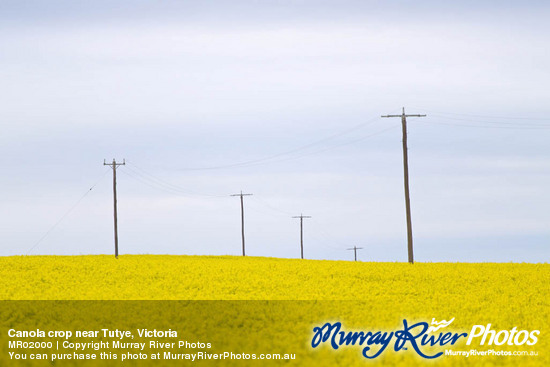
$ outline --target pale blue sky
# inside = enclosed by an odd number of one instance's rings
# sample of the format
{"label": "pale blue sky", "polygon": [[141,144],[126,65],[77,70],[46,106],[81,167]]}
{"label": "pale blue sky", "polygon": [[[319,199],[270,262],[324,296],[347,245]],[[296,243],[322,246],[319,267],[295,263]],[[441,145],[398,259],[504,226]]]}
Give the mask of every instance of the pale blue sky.
{"label": "pale blue sky", "polygon": [[[550,257],[550,171],[550,109],[547,90],[550,83],[549,25],[550,7],[544,2],[462,2],[452,5],[438,1],[236,1],[97,1],[87,4],[64,1],[0,1],[0,122],[0,163],[5,171],[0,184],[0,255],[35,254],[112,253],[112,187],[102,159],[126,158],[130,164],[119,171],[120,253],[240,254],[240,223],[238,199],[227,196],[241,190],[255,194],[246,200],[247,254],[261,256],[299,257],[299,225],[291,216],[305,213],[314,217],[305,222],[305,257],[323,259],[353,259],[346,247],[361,246],[360,260],[403,261],[407,260],[399,119],[379,119],[380,114],[397,113],[403,105],[411,113],[426,113],[426,118],[409,120],[411,197],[417,261],[547,261]],[[35,247],[36,242],[101,178],[96,187]],[[214,169],[192,169],[225,166],[260,159],[257,164]]]}

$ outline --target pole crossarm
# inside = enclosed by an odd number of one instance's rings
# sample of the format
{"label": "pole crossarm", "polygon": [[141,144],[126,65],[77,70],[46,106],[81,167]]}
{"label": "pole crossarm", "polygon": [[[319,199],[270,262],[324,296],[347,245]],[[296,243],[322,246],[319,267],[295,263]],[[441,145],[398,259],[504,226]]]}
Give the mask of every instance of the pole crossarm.
{"label": "pole crossarm", "polygon": [[238,193],[240,194],[235,194],[229,195],[233,197],[238,196],[251,196],[254,194],[250,194]]}
{"label": "pole crossarm", "polygon": [[402,116],[409,117],[425,117],[428,115],[416,114],[404,114],[406,115],[400,114],[402,115],[382,115],[381,117],[385,118],[394,117],[404,117]]}
{"label": "pole crossarm", "polygon": [[422,114],[405,114],[405,109],[403,106],[402,110],[402,114],[398,115],[381,115],[382,118],[401,117],[401,118],[412,117],[425,117],[428,115]]}
{"label": "pole crossarm", "polygon": [[106,163],[106,162],[105,158],[104,161],[103,165],[106,166],[110,166],[114,169],[118,168],[120,166],[125,165],[125,159],[123,159],[123,162],[118,164],[114,158],[112,163]]}

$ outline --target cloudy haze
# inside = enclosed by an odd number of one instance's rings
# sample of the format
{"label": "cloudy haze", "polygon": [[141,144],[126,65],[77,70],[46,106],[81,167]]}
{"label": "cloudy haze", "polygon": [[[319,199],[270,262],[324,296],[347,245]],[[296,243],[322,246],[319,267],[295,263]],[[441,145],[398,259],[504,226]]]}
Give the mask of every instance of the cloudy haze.
{"label": "cloudy haze", "polygon": [[548,48],[550,8],[545,2],[464,1],[450,6],[438,1],[96,1],[88,5],[71,1],[0,1],[0,116],[1,126],[0,255],[113,253],[112,173],[102,160],[128,160],[118,172],[120,253],[146,253],[240,255],[240,200],[228,195],[243,191],[255,195],[245,198],[247,254],[256,256],[299,257],[299,222],[291,217],[301,213],[314,217],[304,221],[306,259],[353,259],[348,247],[363,246],[358,255],[362,261],[407,261],[400,120],[379,118],[381,114],[412,113],[425,113],[428,117],[408,119],[411,199],[417,261],[514,261],[547,262],[550,256],[550,188],[549,114],[550,55]]}

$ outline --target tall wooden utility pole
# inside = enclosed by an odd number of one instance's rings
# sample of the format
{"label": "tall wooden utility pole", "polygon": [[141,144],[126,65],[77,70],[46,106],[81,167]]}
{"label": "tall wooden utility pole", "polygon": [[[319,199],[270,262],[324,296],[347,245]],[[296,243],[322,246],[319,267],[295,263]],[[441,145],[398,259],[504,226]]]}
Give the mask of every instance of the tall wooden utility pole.
{"label": "tall wooden utility pole", "polygon": [[110,166],[113,170],[113,187],[114,209],[114,229],[115,251],[115,258],[118,258],[118,228],[117,221],[118,223],[117,216],[117,202],[116,179],[116,170],[118,166],[125,165],[125,160],[123,160],[123,163],[117,163],[115,159],[113,159],[112,163],[107,164],[105,160],[104,161],[104,165],[106,165]]}
{"label": "tall wooden utility pole", "polygon": [[354,246],[353,248],[349,248],[346,250],[353,250],[354,252],[354,260],[357,261],[357,251],[358,249],[362,249],[364,248]]}
{"label": "tall wooden utility pole", "polygon": [[234,194],[229,196],[240,196],[241,208],[241,217],[242,237],[242,256],[245,256],[245,239],[244,220],[244,206],[243,197],[246,196],[251,196],[254,194],[244,194],[241,190],[240,194]]}
{"label": "tall wooden utility pole", "polygon": [[413,247],[412,225],[410,204],[409,185],[408,160],[407,145],[407,138],[406,117],[424,117],[427,115],[413,114],[407,115],[406,116],[404,106],[401,115],[382,115],[381,117],[385,118],[394,117],[401,117],[402,122],[403,146],[404,179],[405,197],[406,210],[407,226],[408,248],[408,259],[409,263],[414,264]]}
{"label": "tall wooden utility pole", "polygon": [[305,216],[302,214],[299,216],[294,216],[291,218],[299,218],[300,220],[300,235],[301,253],[301,259],[304,259],[303,242],[303,219],[306,218],[311,218],[311,216]]}

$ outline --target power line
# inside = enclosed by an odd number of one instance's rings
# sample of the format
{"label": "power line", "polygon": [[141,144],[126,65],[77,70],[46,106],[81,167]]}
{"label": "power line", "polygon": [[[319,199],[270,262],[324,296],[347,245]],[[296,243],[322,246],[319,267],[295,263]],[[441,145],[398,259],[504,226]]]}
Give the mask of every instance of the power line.
{"label": "power line", "polygon": [[165,192],[176,193],[184,195],[189,195],[190,193],[175,187],[175,186],[165,184],[155,179],[153,179],[143,174],[129,166],[126,169],[133,173],[128,175],[147,185],[154,188],[165,191]]}
{"label": "power line", "polygon": [[332,242],[323,236],[319,237],[314,233],[309,235],[311,237],[317,241],[317,245],[319,245],[325,249],[327,250],[334,251],[341,251],[341,248],[337,248],[330,245]]}
{"label": "power line", "polygon": [[387,128],[383,129],[371,134],[349,141],[320,149],[315,151],[304,153],[300,155],[289,157],[284,158],[277,160],[261,163],[252,164],[245,166],[241,167],[250,167],[260,165],[278,163],[290,161],[300,159],[304,157],[313,155],[325,152],[334,149],[353,144],[384,133],[391,130],[395,129],[399,126],[397,125]]}
{"label": "power line", "polygon": [[527,120],[546,121],[550,121],[550,118],[525,117],[519,117],[501,116],[481,115],[473,114],[469,114],[449,112],[436,111],[424,108],[417,107],[413,107],[415,108],[424,110],[433,114],[455,115],[459,116],[474,117],[494,119],[520,120]]}
{"label": "power line", "polygon": [[253,199],[258,201],[266,207],[271,210],[278,213],[281,213],[280,216],[286,216],[291,215],[291,213],[280,209],[271,205],[264,200],[257,196],[254,196]]}
{"label": "power line", "polygon": [[[149,179],[145,176],[127,166],[127,170],[122,171],[122,173],[141,183],[154,189],[162,191],[173,195],[189,197],[191,196],[196,197],[200,197],[196,194],[192,194],[187,191],[183,191],[166,185],[160,184],[153,180]],[[199,196],[201,197],[205,197],[207,196]]]}
{"label": "power line", "polygon": [[163,187],[154,185],[147,181],[142,178],[141,177],[129,172],[126,170],[120,172],[124,173],[123,174],[139,182],[156,190],[158,190],[174,195],[184,195],[182,193],[167,189]]}
{"label": "power line", "polygon": [[[334,149],[353,144],[384,133],[397,127],[398,126],[394,126],[377,131],[371,134],[347,141],[300,154],[284,157],[286,155],[302,151],[326,141],[329,141],[337,137],[345,135],[352,131],[354,131],[371,124],[375,122],[375,118],[365,123],[356,126],[339,133],[309,144],[287,151],[276,154],[266,157],[232,164],[207,167],[183,168],[177,169],[181,171],[191,171],[212,170],[232,168],[240,168],[251,167],[259,165],[278,163],[283,162],[300,159],[305,157],[322,153]],[[143,173],[139,173],[134,170],[134,173],[139,175],[143,178],[161,185],[165,187],[173,187],[180,192],[182,188],[167,182],[149,173],[143,169],[130,162],[126,162],[132,164],[134,168],[138,169]],[[198,196],[225,197],[220,195],[213,195],[198,193],[194,194]],[[189,193],[189,190],[183,189],[185,193]]]}
{"label": "power line", "polygon": [[444,119],[448,119],[456,121],[462,121],[466,122],[475,123],[490,124],[490,126],[477,124],[470,124],[458,123],[439,121],[422,121],[422,123],[438,125],[445,125],[467,127],[473,128],[496,129],[502,129],[525,130],[546,130],[550,129],[550,125],[536,124],[523,124],[500,122],[480,121],[443,117]]}
{"label": "power line", "polygon": [[63,214],[60,218],[42,237],[27,251],[26,256],[39,245],[57,226],[70,214],[95,187],[104,179],[106,175],[109,171],[107,169],[102,175],[98,181],[91,186],[73,205],[68,211]]}
{"label": "power line", "polygon": [[[321,153],[334,149],[345,146],[353,144],[381,134],[394,129],[398,127],[398,125],[383,129],[374,133],[364,136],[363,137],[346,142],[328,147],[311,152],[305,153],[297,156],[284,158],[279,160],[268,162],[271,163],[278,163],[283,162],[300,159],[304,157]],[[258,164],[247,166],[248,167],[253,166]]]}
{"label": "power line", "polygon": [[546,127],[546,128],[550,127],[550,124],[540,123],[534,123],[526,122],[528,123],[520,122],[511,122],[493,121],[489,121],[483,120],[462,118],[452,117],[446,116],[442,114],[433,114],[433,116],[438,116],[447,119],[459,121],[476,122],[491,124],[502,125],[520,126],[535,127]]}
{"label": "power line", "polygon": [[275,158],[290,154],[304,150],[311,147],[333,139],[347,134],[351,132],[362,128],[376,122],[377,118],[374,118],[364,123],[362,123],[338,133],[319,140],[296,148],[286,151],[275,154],[265,157],[247,161],[240,162],[232,164],[206,167],[188,168],[181,169],[184,170],[213,170],[229,168],[244,167],[257,164],[258,163],[271,160]]}
{"label": "power line", "polygon": [[[316,141],[285,151],[264,157],[256,159],[223,165],[199,167],[180,168],[179,170],[184,171],[216,170],[230,168],[247,167],[264,163],[262,162],[271,163],[270,161],[283,156],[299,152],[350,133],[363,128],[376,122],[378,118],[378,116],[357,125]],[[341,146],[353,143],[354,141],[337,146]],[[314,154],[318,152],[313,152],[312,153],[308,153],[305,155]],[[320,150],[324,152],[324,149]]]}
{"label": "power line", "polygon": [[187,195],[190,195],[216,198],[227,197],[224,195],[216,195],[206,194],[202,193],[179,186],[162,179],[137,166],[133,162],[127,161],[127,163],[136,169],[128,168],[137,175],[141,177],[149,182],[167,189]]}
{"label": "power line", "polygon": [[[156,190],[158,190],[174,195],[189,197],[214,198],[226,198],[227,196],[203,194],[197,192],[184,189],[172,184],[164,184],[165,181],[158,179],[154,180],[127,165],[125,170],[122,173],[135,180]],[[134,163],[132,167],[136,167]],[[126,161],[127,164],[130,162]]]}
{"label": "power line", "polygon": [[320,223],[319,223],[317,219],[312,219],[311,224],[311,225],[315,227],[315,234],[317,234],[324,238],[324,241],[328,244],[335,244],[339,246],[341,246],[340,248],[331,246],[330,247],[331,249],[336,250],[341,250],[341,248],[345,246],[344,243],[337,239],[336,238],[325,231],[324,230],[325,226]]}

